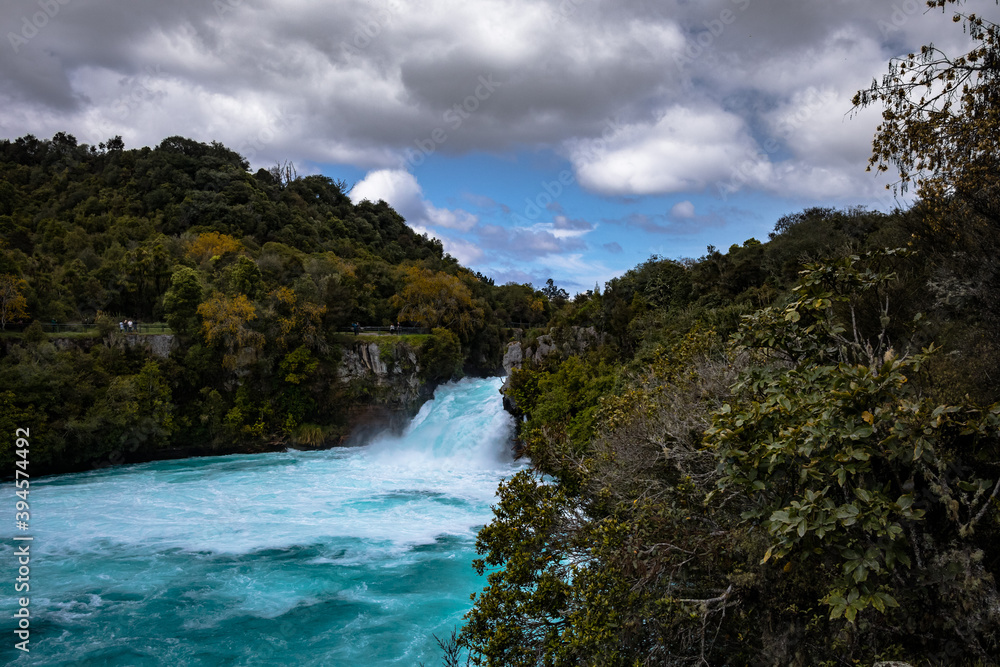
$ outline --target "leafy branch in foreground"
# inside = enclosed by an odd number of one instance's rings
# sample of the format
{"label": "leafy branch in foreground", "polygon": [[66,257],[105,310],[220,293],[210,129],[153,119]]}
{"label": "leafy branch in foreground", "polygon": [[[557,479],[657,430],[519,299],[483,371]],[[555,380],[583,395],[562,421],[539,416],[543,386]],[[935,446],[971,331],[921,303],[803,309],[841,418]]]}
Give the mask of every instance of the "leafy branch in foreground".
{"label": "leafy branch in foreground", "polygon": [[[705,442],[717,452],[723,474],[713,495],[740,491],[750,500],[742,519],[766,528],[771,543],[762,561],[789,558],[788,568],[810,568],[822,580],[831,617],[852,620],[869,606],[882,613],[897,605],[902,582],[941,586],[943,571],[953,567],[960,551],[976,562],[976,531],[1000,489],[997,460],[1000,437],[1000,404],[983,410],[972,405],[933,405],[911,380],[935,351],[932,345],[918,354],[898,355],[887,340],[888,307],[880,305],[878,332],[866,336],[857,332],[858,296],[867,291],[882,291],[895,275],[865,267],[893,251],[845,259],[832,266],[808,265],[789,306],[766,308],[750,318],[733,340],[763,361],[743,374],[734,388],[734,400],[717,411]],[[984,575],[981,568],[973,567],[972,575]]]}
{"label": "leafy branch in foreground", "polygon": [[[904,193],[912,184],[926,201],[957,194],[972,204],[978,213],[997,220],[1000,209],[1000,195],[996,178],[1000,148],[1000,27],[976,14],[954,13],[953,22],[960,23],[972,42],[972,48],[962,55],[950,56],[932,44],[922,46],[919,52],[890,61],[888,73],[865,90],[858,91],[852,99],[855,111],[876,104],[883,105],[882,122],[877,128],[869,167],[883,173],[894,167],[900,176],[894,187]],[[947,4],[958,4],[957,0],[931,0],[927,5],[945,10]]]}

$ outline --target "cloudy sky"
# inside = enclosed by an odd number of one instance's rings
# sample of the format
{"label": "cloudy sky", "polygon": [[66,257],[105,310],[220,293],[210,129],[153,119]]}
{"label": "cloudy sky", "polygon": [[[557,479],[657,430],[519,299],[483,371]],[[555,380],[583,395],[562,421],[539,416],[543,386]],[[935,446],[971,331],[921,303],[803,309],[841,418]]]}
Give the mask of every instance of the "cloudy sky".
{"label": "cloudy sky", "polygon": [[[810,206],[863,205],[885,211],[896,205],[883,188],[889,179],[864,172],[879,109],[851,115],[851,95],[885,72],[888,60],[931,42],[955,54],[967,47],[959,24],[915,0],[59,0],[4,0],[0,9],[0,136],[14,138],[29,133],[46,138],[62,130],[91,145],[120,134],[128,147],[154,146],[171,134],[226,143],[259,167],[290,159],[301,174],[319,173],[353,182],[352,199],[386,199],[419,231],[441,238],[450,254],[501,282],[554,280],[573,292],[601,283],[655,254],[673,258],[701,256],[709,243],[723,249],[752,237],[764,240],[779,216]],[[998,21],[994,0],[969,0],[965,8]]]}

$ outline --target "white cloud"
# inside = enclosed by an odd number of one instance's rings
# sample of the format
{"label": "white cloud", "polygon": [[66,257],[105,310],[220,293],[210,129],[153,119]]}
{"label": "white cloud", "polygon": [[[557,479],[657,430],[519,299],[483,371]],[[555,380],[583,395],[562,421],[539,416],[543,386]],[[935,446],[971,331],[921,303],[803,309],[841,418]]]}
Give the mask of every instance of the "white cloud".
{"label": "white cloud", "polygon": [[477,223],[477,216],[461,209],[450,210],[438,208],[426,202],[427,216],[433,226],[467,231],[473,228]]}
{"label": "white cloud", "polygon": [[454,238],[439,231],[426,228],[420,225],[409,225],[417,234],[427,234],[429,237],[436,238],[441,241],[444,251],[454,257],[465,266],[470,266],[475,264],[484,258],[485,254],[482,248],[469,241]]}
{"label": "white cloud", "polygon": [[555,229],[544,223],[527,227],[517,226],[509,228],[498,225],[485,225],[476,230],[482,246],[489,248],[492,253],[498,253],[518,261],[531,261],[545,256],[547,262],[559,254],[582,249],[586,245],[574,235],[564,236],[556,236]]}
{"label": "white cloud", "polygon": [[478,262],[484,257],[483,249],[471,242],[458,239],[446,238],[442,238],[442,242],[445,250],[459,261],[462,265],[469,266]]}
{"label": "white cloud", "polygon": [[[175,133],[204,141],[218,140],[248,155],[255,168],[291,158],[304,173],[307,163],[344,163],[367,169],[400,169],[410,148],[441,130],[438,153],[500,152],[526,147],[564,151],[584,187],[607,195],[652,195],[703,190],[742,174],[741,188],[807,197],[850,197],[872,189],[863,171],[878,110],[845,121],[851,94],[885,72],[886,59],[933,41],[951,54],[963,52],[968,38],[939,11],[925,11],[922,4],[857,2],[747,3],[728,0],[600,3],[581,0],[342,0],[319,7],[304,0],[175,0],[131,0],[128,11],[100,0],[72,0],[32,39],[0,59],[0,130],[9,137],[69,131],[90,144],[120,133],[128,146],[155,145]],[[437,209],[397,182],[416,224],[459,230],[475,225],[474,217],[459,210]],[[478,90],[482,76],[499,83],[458,126],[444,114]],[[0,22],[16,30],[27,5],[7,2],[0,9]],[[726,8],[736,17],[718,36],[705,30]],[[997,22],[1000,8],[986,0],[975,3],[976,14]],[[698,56],[681,67],[675,57],[710,37]],[[608,118],[622,118],[617,131],[602,138]],[[778,150],[765,149],[768,138],[778,142]]]}
{"label": "white cloud", "polygon": [[686,200],[677,203],[672,207],[670,213],[671,217],[688,219],[695,217],[695,208],[692,202]]}
{"label": "white cloud", "polygon": [[403,170],[382,169],[369,172],[364,179],[355,185],[350,194],[352,200],[356,203],[366,199],[375,202],[383,199],[405,218],[411,227],[428,227],[452,229],[460,231],[468,231],[477,225],[478,220],[476,216],[462,209],[446,209],[437,207],[423,197],[422,189],[413,175]]}
{"label": "white cloud", "polygon": [[552,223],[537,223],[531,226],[530,230],[537,231],[542,231],[550,234],[557,239],[565,239],[581,237],[594,230],[596,226],[584,220],[571,219],[564,215],[555,215]]}
{"label": "white cloud", "polygon": [[755,148],[742,119],[717,107],[708,105],[698,108],[677,105],[668,108],[654,124],[637,123],[624,126],[607,139],[570,141],[569,153],[580,184],[601,194],[640,195],[698,191],[729,173],[733,161]]}
{"label": "white cloud", "polygon": [[571,254],[562,256],[553,257],[547,260],[548,267],[555,270],[559,274],[567,277],[562,281],[556,281],[576,288],[570,291],[584,291],[588,289],[592,289],[594,285],[602,285],[622,272],[612,270],[601,262],[587,259],[581,254]]}

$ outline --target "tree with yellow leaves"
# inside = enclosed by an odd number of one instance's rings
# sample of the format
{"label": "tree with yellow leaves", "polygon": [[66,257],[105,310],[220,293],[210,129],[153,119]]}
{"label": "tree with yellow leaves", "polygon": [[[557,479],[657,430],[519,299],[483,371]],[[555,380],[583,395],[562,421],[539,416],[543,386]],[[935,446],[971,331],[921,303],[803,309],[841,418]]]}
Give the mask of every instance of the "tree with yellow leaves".
{"label": "tree with yellow leaves", "polygon": [[12,274],[2,274],[0,278],[0,329],[5,329],[6,323],[14,319],[27,317],[27,302],[22,292],[28,287],[26,281]]}
{"label": "tree with yellow leaves", "polygon": [[483,321],[484,311],[474,300],[471,291],[459,278],[443,272],[414,267],[409,267],[406,271],[406,284],[402,291],[392,298],[392,304],[399,309],[399,320],[416,322],[422,326],[430,328],[442,327],[450,330],[466,340]]}
{"label": "tree with yellow leaves", "polygon": [[200,263],[213,257],[221,257],[229,253],[240,253],[243,249],[243,243],[231,236],[217,232],[208,232],[198,235],[187,247],[186,254]]}
{"label": "tree with yellow leaves", "polygon": [[290,347],[293,341],[298,341],[310,349],[325,350],[326,347],[322,329],[322,321],[327,306],[300,299],[294,290],[283,285],[269,293],[269,310],[266,318],[277,322],[278,328],[274,339],[282,349]]}
{"label": "tree with yellow leaves", "polygon": [[250,327],[249,322],[257,318],[256,310],[252,302],[243,293],[231,298],[218,292],[198,307],[197,312],[202,318],[202,330],[206,340],[211,345],[223,345],[226,351],[223,358],[223,367],[234,371],[253,362],[264,345],[264,336]]}

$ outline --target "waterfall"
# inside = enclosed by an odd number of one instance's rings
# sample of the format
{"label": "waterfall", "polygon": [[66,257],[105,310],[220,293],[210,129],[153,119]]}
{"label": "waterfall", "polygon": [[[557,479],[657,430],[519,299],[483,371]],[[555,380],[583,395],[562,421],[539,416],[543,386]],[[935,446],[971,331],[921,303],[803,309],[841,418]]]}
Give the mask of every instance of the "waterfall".
{"label": "waterfall", "polygon": [[[518,468],[510,454],[513,420],[502,410],[499,379],[468,379],[441,387],[400,436],[383,436],[365,446],[322,451],[228,456],[148,463],[49,478],[32,482],[32,653],[15,651],[10,641],[0,644],[0,659],[15,665],[67,664],[118,665],[392,665],[439,664],[439,651],[432,635],[447,636],[470,605],[469,595],[485,584],[471,569],[476,529],[490,520],[497,483]],[[3,562],[14,563],[12,531],[6,529]],[[0,630],[12,637],[11,613],[3,613]]]}

